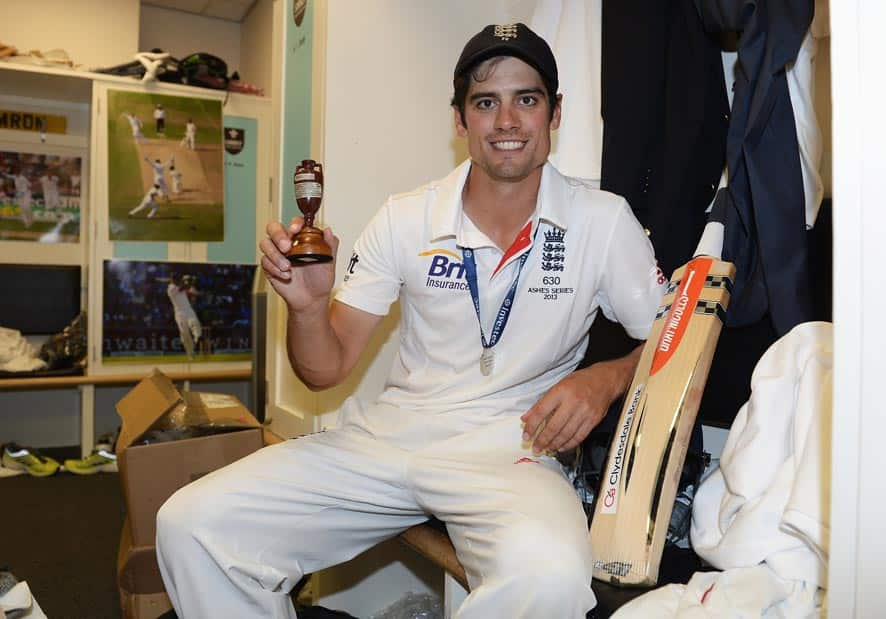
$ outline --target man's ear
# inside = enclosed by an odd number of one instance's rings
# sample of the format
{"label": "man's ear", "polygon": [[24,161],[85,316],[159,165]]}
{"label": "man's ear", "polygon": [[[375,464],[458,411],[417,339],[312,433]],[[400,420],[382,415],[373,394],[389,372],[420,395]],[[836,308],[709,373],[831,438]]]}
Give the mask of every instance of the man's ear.
{"label": "man's ear", "polygon": [[557,130],[560,124],[562,107],[563,95],[559,93],[556,97],[556,104],[550,125],[550,130]]}
{"label": "man's ear", "polygon": [[457,134],[461,137],[467,137],[467,129],[464,124],[458,106],[452,104],[452,111],[453,109],[455,127]]}

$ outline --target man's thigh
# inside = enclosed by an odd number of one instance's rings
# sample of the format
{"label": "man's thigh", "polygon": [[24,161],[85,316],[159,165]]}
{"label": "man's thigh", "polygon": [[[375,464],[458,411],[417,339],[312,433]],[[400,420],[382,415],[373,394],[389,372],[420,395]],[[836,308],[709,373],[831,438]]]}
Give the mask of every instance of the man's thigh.
{"label": "man's thigh", "polygon": [[347,430],[334,430],[287,441],[261,450],[182,488],[176,512],[181,513],[190,509],[206,511],[194,519],[194,533],[208,546],[224,548],[224,554],[269,565],[286,571],[295,566],[304,574],[339,563],[427,518],[404,487],[405,456],[402,452]]}
{"label": "man's thigh", "polygon": [[415,459],[415,481],[420,504],[444,521],[473,588],[485,580],[492,579],[512,570],[523,570],[528,564],[544,565],[548,560],[567,561],[590,579],[591,561],[587,533],[587,520],[577,495],[554,457],[534,455],[528,445],[522,444],[519,418],[496,423],[422,450]]}

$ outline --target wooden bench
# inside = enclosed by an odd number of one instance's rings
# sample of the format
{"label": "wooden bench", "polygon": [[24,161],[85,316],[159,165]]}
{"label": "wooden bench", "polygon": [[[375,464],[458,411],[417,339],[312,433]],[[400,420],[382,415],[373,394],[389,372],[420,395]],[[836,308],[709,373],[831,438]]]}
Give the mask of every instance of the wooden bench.
{"label": "wooden bench", "polygon": [[428,522],[411,527],[399,535],[399,540],[404,544],[442,568],[464,588],[469,589],[464,568],[459,562],[456,556],[455,549],[448,535],[445,531],[445,525],[439,521],[435,519]]}

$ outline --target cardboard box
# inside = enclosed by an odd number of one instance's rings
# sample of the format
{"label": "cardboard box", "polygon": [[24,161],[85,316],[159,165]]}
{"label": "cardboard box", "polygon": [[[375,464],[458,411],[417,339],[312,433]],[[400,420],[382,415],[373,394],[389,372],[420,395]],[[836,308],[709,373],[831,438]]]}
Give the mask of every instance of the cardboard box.
{"label": "cardboard box", "polygon": [[169,598],[165,592],[157,561],[154,546],[140,547],[133,546],[129,519],[127,517],[122,529],[117,562],[117,578],[122,617],[126,619],[156,619],[172,609]]}
{"label": "cardboard box", "polygon": [[133,544],[130,519],[127,517],[122,528],[117,560],[117,583],[121,592],[132,594],[148,594],[161,593],[165,591],[161,576],[154,546],[137,546]]}
{"label": "cardboard box", "polygon": [[172,605],[166,593],[144,594],[130,594],[125,592],[121,592],[121,610],[123,619],[158,619],[168,612],[172,610]]}
{"label": "cardboard box", "polygon": [[[137,547],[154,547],[157,511],[169,496],[190,482],[253,452],[262,447],[262,429],[259,423],[236,397],[224,394],[189,392],[182,395],[165,375],[155,370],[153,374],[141,381],[117,403],[116,408],[123,422],[117,444],[118,465],[131,529],[132,546]],[[224,426],[235,430],[203,437],[140,445],[138,440],[150,430],[165,429],[172,425],[171,420],[191,425]]]}

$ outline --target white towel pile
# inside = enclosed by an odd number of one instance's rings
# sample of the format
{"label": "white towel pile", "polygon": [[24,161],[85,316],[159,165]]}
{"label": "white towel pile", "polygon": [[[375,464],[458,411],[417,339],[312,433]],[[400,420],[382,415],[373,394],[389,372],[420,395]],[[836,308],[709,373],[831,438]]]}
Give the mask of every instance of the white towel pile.
{"label": "white towel pile", "polygon": [[696,553],[722,572],[696,573],[687,585],[669,585],[642,595],[620,609],[615,617],[819,617],[824,611],[829,528],[830,476],[830,429],[832,404],[832,324],[812,321],[798,326],[779,340],[762,356],[752,375],[750,400],[741,408],[731,428],[718,468],[701,485],[694,501],[691,540]]}
{"label": "white towel pile", "polygon": [[0,327],[0,371],[19,372],[31,371],[46,368],[46,363],[39,358],[36,350],[17,330]]}

